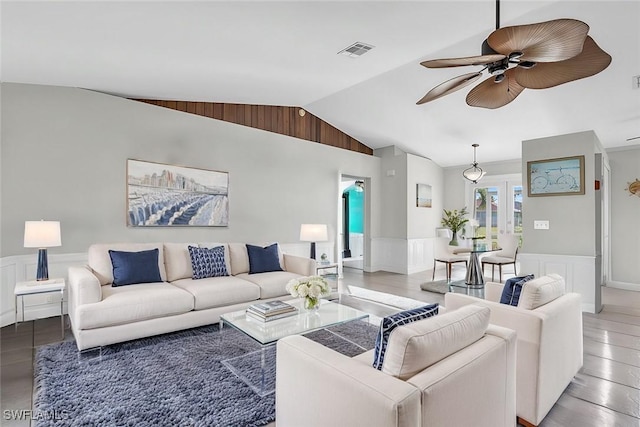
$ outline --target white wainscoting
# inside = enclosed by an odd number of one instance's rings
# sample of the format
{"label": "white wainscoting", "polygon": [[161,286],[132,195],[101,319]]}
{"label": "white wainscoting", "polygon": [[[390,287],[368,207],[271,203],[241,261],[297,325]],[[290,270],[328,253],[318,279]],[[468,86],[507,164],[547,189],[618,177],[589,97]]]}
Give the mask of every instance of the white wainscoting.
{"label": "white wainscoting", "polygon": [[[36,277],[37,261],[37,253],[31,255],[12,256],[0,258],[0,290],[1,294],[0,311],[0,325],[3,327],[15,323],[15,308],[14,287],[17,282],[32,280]],[[25,320],[55,316],[60,314],[59,296],[51,294],[24,296],[24,315]],[[67,271],[70,266],[81,266],[87,263],[87,253],[65,254],[54,254],[48,253],[49,278],[67,278]],[[18,319],[22,320],[22,313],[18,311]],[[66,301],[62,311],[67,312]],[[65,302],[67,299],[67,294],[65,290]]]}
{"label": "white wainscoting", "polygon": [[372,264],[371,269],[366,271],[385,271],[403,274],[411,274],[427,270],[433,267],[434,247],[434,238],[410,239],[384,238],[374,238],[372,241]]}
{"label": "white wainscoting", "polygon": [[595,295],[596,289],[595,256],[580,256],[519,253],[518,258],[520,265],[519,275],[533,274],[537,277],[551,273],[555,273],[560,275],[565,278],[566,288],[566,292],[573,292],[581,294],[583,311],[591,313],[595,313]]}

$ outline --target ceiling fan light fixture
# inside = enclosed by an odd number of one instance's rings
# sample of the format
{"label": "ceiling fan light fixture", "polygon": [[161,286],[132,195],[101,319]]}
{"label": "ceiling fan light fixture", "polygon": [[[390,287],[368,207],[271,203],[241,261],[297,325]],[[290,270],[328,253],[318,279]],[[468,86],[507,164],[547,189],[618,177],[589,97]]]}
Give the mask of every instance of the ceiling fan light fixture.
{"label": "ceiling fan light fixture", "polygon": [[529,69],[533,68],[536,64],[535,62],[529,61],[521,61],[523,62],[519,62],[518,65],[520,68]]}
{"label": "ceiling fan light fixture", "polygon": [[523,56],[523,52],[517,51],[518,52],[513,52],[507,56],[510,61],[512,60],[516,60]]}
{"label": "ceiling fan light fixture", "polygon": [[464,170],[462,174],[464,178],[470,181],[475,184],[487,173],[483,169],[479,167],[476,158],[476,149],[480,144],[472,144],[474,151],[474,158],[473,162],[470,167]]}

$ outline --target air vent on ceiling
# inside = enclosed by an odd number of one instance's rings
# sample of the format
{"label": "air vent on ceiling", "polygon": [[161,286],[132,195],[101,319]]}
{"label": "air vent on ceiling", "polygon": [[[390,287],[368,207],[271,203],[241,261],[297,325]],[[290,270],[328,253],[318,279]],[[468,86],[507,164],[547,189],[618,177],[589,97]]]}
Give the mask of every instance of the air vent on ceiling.
{"label": "air vent on ceiling", "polygon": [[361,56],[369,51],[376,46],[369,45],[361,42],[357,42],[337,53],[343,55],[350,57],[356,58]]}

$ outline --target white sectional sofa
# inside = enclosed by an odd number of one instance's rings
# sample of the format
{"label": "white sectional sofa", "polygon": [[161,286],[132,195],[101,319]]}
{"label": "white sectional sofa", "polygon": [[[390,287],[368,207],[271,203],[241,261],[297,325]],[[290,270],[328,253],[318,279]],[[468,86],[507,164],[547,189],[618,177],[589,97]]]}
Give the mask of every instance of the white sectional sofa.
{"label": "white sectional sofa", "polygon": [[390,334],[382,371],[373,368],[374,350],[350,358],[303,336],[288,336],[277,342],[276,395],[276,419],[279,427],[321,427],[334,425],[380,427],[456,426],[495,427],[514,427],[516,423],[515,395],[516,334],[513,330],[489,324],[489,308],[475,306],[469,306],[399,326]]}
{"label": "white sectional sofa", "polygon": [[[278,249],[279,264],[283,271],[274,271],[251,274],[247,246],[243,243],[117,243],[92,245],[88,252],[88,265],[83,267],[71,267],[68,272],[69,316],[73,333],[79,350],[210,324],[218,322],[221,314],[245,308],[259,300],[271,300],[286,297],[285,283],[294,278],[316,274],[316,260],[284,254]],[[113,268],[109,250],[128,252],[148,251],[158,249],[158,266],[162,282],[136,284],[113,287]],[[194,279],[188,246],[211,248],[217,246],[223,246],[228,276]]]}

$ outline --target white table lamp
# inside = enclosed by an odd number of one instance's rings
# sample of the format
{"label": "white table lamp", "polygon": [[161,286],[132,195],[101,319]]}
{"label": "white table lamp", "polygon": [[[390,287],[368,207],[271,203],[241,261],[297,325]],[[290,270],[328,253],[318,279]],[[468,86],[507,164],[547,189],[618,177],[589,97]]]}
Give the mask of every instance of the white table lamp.
{"label": "white table lamp", "polygon": [[328,240],[328,232],[326,224],[301,224],[300,233],[300,240],[302,241],[311,242],[310,255],[310,259],[315,259],[316,255],[315,246],[316,242],[322,242]]}
{"label": "white table lamp", "polygon": [[48,280],[48,271],[47,248],[61,246],[61,242],[60,221],[25,221],[24,244],[24,248],[38,248],[38,260],[36,277],[38,281]]}

